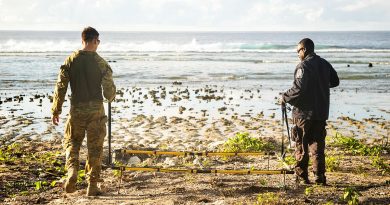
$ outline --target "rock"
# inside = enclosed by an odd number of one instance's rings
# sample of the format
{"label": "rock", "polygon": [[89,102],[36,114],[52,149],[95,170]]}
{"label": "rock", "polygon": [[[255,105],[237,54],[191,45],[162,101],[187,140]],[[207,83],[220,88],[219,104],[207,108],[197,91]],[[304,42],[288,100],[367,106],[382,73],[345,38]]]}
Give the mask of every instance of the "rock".
{"label": "rock", "polygon": [[181,106],[179,108],[179,113],[182,114],[183,114],[183,112],[187,109],[185,107]]}
{"label": "rock", "polygon": [[173,101],[171,102],[176,102],[181,100],[183,99],[178,96],[174,95],[174,96],[171,100]]}
{"label": "rock", "polygon": [[142,162],[144,163],[142,164],[145,164],[149,166],[151,166],[153,163],[153,159],[152,158],[148,158]]}
{"label": "rock", "polygon": [[176,124],[181,123],[183,119],[178,117],[173,116],[173,117],[170,118],[171,122],[171,123]]}
{"label": "rock", "polygon": [[227,108],[226,107],[222,107],[217,109],[219,110],[217,111],[221,112],[225,111]]}
{"label": "rock", "polygon": [[219,146],[224,144],[226,142],[222,141],[217,141],[210,143],[208,146],[208,148],[212,150],[216,150]]}
{"label": "rock", "polygon": [[167,117],[165,116],[163,116],[158,118],[154,121],[157,123],[162,124],[166,124],[167,122]]}
{"label": "rock", "polygon": [[201,159],[197,157],[193,160],[193,164],[197,166],[200,166],[201,168],[205,168],[204,167],[201,162]]}
{"label": "rock", "polygon": [[373,65],[374,64],[370,63],[369,62],[368,67],[373,67]]}
{"label": "rock", "polygon": [[169,157],[164,160],[164,164],[168,165],[169,166],[175,166],[177,164],[177,160],[174,159],[176,158],[171,158]]}
{"label": "rock", "polygon": [[213,203],[211,204],[216,205],[223,205],[228,204],[223,200],[218,200]]}
{"label": "rock", "polygon": [[137,164],[141,163],[141,161],[139,157],[135,156],[131,157],[128,161],[128,164]]}

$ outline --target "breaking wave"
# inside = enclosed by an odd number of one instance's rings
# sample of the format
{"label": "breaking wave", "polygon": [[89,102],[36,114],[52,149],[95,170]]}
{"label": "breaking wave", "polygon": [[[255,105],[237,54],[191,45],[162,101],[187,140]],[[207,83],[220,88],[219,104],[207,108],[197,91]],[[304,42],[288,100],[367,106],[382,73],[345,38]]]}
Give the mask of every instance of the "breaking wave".
{"label": "breaking wave", "polygon": [[[192,39],[192,41],[184,43],[174,43],[154,41],[136,42],[117,41],[107,42],[102,42],[99,48],[99,51],[104,52],[265,52],[271,52],[286,53],[295,52],[296,45],[283,44],[263,43],[228,42],[214,42],[208,43],[198,42],[197,39]],[[62,40],[58,41],[44,40],[19,40],[9,39],[4,41],[0,41],[0,53],[34,53],[57,52],[70,52],[81,48],[80,41]],[[390,49],[384,48],[349,48],[337,46],[319,45],[315,47],[322,52],[379,52],[390,53]]]}

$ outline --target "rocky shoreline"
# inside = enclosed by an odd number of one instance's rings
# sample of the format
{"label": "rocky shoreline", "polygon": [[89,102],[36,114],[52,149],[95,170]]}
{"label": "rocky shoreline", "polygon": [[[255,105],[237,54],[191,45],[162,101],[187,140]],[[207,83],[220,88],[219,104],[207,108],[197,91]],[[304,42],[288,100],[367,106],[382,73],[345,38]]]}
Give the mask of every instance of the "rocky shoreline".
{"label": "rocky shoreline", "polygon": [[[242,176],[171,173],[154,173],[128,172],[124,174],[121,192],[117,193],[118,179],[115,170],[105,169],[103,175],[106,195],[95,198],[84,197],[85,181],[78,184],[79,191],[70,195],[64,195],[61,188],[64,158],[62,147],[63,126],[68,108],[66,103],[61,119],[62,125],[56,128],[50,123],[50,93],[33,93],[19,94],[11,97],[4,93],[0,94],[1,105],[0,110],[4,115],[0,117],[0,146],[4,155],[10,147],[20,144],[19,155],[9,155],[0,162],[1,202],[8,204],[25,204],[38,203],[61,204],[232,204],[260,204],[268,200],[275,204],[324,204],[328,202],[342,204],[346,202],[340,198],[348,187],[355,187],[361,195],[359,199],[362,203],[386,204],[390,199],[389,184],[389,173],[383,171],[390,162],[390,157],[386,150],[380,153],[381,159],[352,152],[330,144],[326,151],[338,168],[328,172],[329,186],[324,187],[312,186],[308,187],[302,186],[295,187],[294,177],[288,175],[286,181],[287,189],[283,188],[282,177],[273,175],[267,176],[246,175]],[[205,86],[190,88],[177,82],[173,86],[143,87],[131,87],[119,89],[116,100],[112,105],[113,118],[112,127],[113,149],[173,150],[178,151],[220,151],[222,146],[230,139],[236,137],[237,133],[247,133],[251,137],[275,144],[275,152],[280,153],[281,136],[286,135],[286,128],[282,126],[279,104],[275,106],[274,91],[236,89],[216,86]],[[332,139],[339,134],[356,139],[368,146],[390,146],[388,141],[390,122],[386,117],[374,116],[360,119],[340,114],[338,117],[328,121],[328,138]],[[234,169],[267,169],[267,159],[263,157],[235,158],[231,159],[213,158],[150,157],[146,156],[130,156],[121,163],[130,165],[172,167]],[[278,158],[274,157],[270,161],[270,169],[279,169],[283,167]],[[85,160],[86,145],[82,146],[82,161]],[[51,167],[57,168],[48,172],[53,174],[41,174]],[[293,155],[289,151],[288,160]]]}

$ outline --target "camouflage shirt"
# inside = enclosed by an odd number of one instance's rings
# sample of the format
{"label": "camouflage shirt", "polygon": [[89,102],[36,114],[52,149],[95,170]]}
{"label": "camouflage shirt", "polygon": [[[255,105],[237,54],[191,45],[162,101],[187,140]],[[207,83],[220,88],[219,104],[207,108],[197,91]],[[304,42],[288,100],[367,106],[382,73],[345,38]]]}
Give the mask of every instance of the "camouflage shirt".
{"label": "camouflage shirt", "polygon": [[103,101],[102,92],[104,97],[111,102],[115,97],[116,88],[112,76],[112,70],[106,61],[95,52],[78,50],[71,54],[60,68],[60,70],[56,84],[53,99],[53,104],[51,110],[53,115],[59,115],[62,111],[62,105],[64,101],[68,86],[70,83],[72,92],[71,99],[71,105],[73,109],[78,107],[82,109],[86,108],[92,111],[97,107],[101,106]]}

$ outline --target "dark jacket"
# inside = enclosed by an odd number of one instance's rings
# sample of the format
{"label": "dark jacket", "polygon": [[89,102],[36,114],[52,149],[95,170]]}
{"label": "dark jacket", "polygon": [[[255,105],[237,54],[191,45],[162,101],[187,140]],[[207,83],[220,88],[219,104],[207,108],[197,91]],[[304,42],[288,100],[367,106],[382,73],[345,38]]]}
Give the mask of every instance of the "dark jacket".
{"label": "dark jacket", "polygon": [[305,58],[302,62],[298,64],[295,70],[293,86],[282,95],[283,101],[294,106],[292,116],[292,118],[314,120],[327,120],[329,115],[329,103],[330,89],[339,85],[339,79],[337,73],[329,62],[314,53],[305,57]]}

